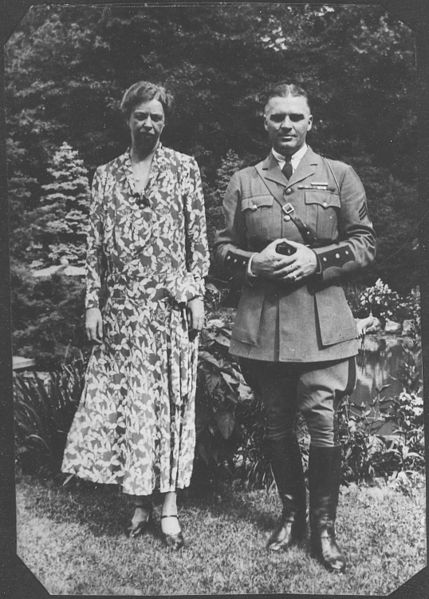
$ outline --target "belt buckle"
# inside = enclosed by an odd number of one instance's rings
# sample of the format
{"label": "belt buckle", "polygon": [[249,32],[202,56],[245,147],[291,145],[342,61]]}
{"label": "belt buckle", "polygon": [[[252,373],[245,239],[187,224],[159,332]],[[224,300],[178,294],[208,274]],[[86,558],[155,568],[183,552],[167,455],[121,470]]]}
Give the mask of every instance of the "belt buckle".
{"label": "belt buckle", "polygon": [[282,206],[282,211],[286,214],[284,215],[289,216],[294,212],[294,208],[291,203],[286,203],[286,204]]}

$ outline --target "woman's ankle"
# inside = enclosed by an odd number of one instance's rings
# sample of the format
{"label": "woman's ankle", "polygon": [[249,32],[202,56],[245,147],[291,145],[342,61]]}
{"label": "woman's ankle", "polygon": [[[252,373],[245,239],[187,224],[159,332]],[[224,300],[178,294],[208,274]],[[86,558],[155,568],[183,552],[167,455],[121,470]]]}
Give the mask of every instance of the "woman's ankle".
{"label": "woman's ankle", "polygon": [[177,510],[177,496],[175,492],[170,492],[165,494],[161,512],[162,516],[177,516],[178,511]]}
{"label": "woman's ankle", "polygon": [[161,517],[161,529],[164,534],[173,535],[177,535],[181,532],[181,528],[180,523],[176,515],[165,515]]}
{"label": "woman's ankle", "polygon": [[147,511],[151,511],[153,506],[152,505],[152,497],[149,495],[145,496],[141,495],[134,495],[136,496],[132,496],[132,502],[135,509],[142,509]]}

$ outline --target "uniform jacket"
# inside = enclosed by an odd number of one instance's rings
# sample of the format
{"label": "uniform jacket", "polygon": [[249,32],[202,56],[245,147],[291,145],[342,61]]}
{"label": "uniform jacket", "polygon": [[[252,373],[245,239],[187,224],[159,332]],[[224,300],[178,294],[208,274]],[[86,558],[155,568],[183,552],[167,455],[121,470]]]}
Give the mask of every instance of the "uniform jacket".
{"label": "uniform jacket", "polygon": [[[243,274],[243,286],[232,335],[230,352],[238,356],[270,361],[315,362],[349,357],[357,353],[356,327],[341,284],[347,276],[371,263],[375,256],[375,240],[374,231],[368,215],[365,192],[362,183],[352,167],[342,162],[324,159],[309,148],[289,180],[285,178],[272,154],[256,166],[248,167],[234,174],[227,188],[223,204],[225,227],[216,235],[215,248],[217,258],[230,272]],[[297,283],[279,283],[260,278],[251,281],[245,276],[249,257],[275,239],[286,238],[304,244],[300,231],[287,214],[290,210],[317,235],[318,247],[312,247],[318,256],[319,266],[317,273]]]}

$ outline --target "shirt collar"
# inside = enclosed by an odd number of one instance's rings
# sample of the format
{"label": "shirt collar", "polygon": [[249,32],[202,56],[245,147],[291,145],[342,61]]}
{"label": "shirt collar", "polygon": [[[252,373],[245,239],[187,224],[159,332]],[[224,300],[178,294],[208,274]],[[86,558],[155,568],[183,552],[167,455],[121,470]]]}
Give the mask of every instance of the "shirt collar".
{"label": "shirt collar", "polygon": [[[302,147],[296,152],[291,156],[291,161],[293,169],[295,170],[306,152],[308,148],[307,144],[305,142]],[[279,164],[280,168],[282,168],[285,162],[285,157],[281,154],[277,152],[273,147],[272,149],[272,154]]]}

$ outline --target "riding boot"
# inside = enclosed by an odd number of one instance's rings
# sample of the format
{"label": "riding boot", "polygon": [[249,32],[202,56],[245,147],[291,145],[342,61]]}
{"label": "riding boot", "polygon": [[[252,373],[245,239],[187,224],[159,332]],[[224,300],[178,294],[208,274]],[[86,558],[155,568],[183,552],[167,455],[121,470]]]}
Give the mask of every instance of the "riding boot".
{"label": "riding boot", "polygon": [[282,514],[278,525],[268,541],[267,548],[273,551],[286,550],[293,544],[303,539],[306,531],[306,491],[300,450],[295,434],[277,439],[270,439],[266,441],[267,452],[283,506]]}
{"label": "riding boot", "polygon": [[312,554],[330,571],[343,572],[346,564],[345,559],[337,544],[335,534],[335,523],[340,481],[341,455],[341,450],[340,446],[328,447],[320,447],[310,446],[309,467],[310,514]]}

